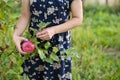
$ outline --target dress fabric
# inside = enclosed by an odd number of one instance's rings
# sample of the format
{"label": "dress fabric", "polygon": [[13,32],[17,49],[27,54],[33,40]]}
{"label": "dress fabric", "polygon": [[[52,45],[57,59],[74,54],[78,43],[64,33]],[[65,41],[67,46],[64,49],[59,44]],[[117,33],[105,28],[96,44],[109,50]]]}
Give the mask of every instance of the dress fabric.
{"label": "dress fabric", "polygon": [[[45,27],[50,27],[61,24],[67,21],[70,17],[70,6],[72,2],[72,0],[30,0],[30,8],[31,16],[29,28],[30,27],[37,29],[38,29],[40,21],[41,22],[50,22],[50,24]],[[64,59],[64,56],[66,55],[59,55],[60,61],[61,62],[55,62],[52,64],[45,62],[42,61],[39,56],[36,56],[30,59],[26,60],[25,61],[22,66],[23,66],[24,74],[25,72],[28,76],[30,80],[72,80],[71,67],[72,63],[70,58],[68,59]],[[62,33],[54,35],[50,41],[53,47],[56,46],[58,46],[60,52],[61,51],[65,50],[71,47],[71,36],[70,31],[67,31]],[[31,30],[30,33],[32,34]],[[62,26],[61,27],[62,29]]]}

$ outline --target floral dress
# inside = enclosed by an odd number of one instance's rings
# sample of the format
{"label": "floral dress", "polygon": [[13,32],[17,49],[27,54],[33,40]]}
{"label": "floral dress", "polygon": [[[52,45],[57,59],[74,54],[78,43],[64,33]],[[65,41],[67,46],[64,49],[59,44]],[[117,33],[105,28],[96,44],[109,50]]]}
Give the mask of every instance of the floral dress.
{"label": "floral dress", "polygon": [[[30,0],[30,8],[31,16],[30,23],[29,27],[35,28],[37,29],[38,28],[38,24],[42,21],[43,22],[49,22],[51,23],[47,26],[45,27],[50,27],[61,24],[67,21],[70,17],[70,6],[72,2],[72,0]],[[60,62],[55,62],[52,64],[45,62],[42,61],[39,56],[36,56],[31,59],[25,60],[25,61],[22,66],[23,66],[24,74],[25,72],[28,76],[30,80],[72,80],[71,67],[71,59],[64,59],[64,56],[66,55],[59,55],[60,59]],[[59,48],[59,51],[62,51],[71,47],[71,36],[70,31],[65,31],[67,32],[60,33],[53,36],[51,40],[48,40],[51,42],[52,46],[56,46],[56,44]],[[30,32],[31,34],[33,33],[31,32]],[[61,27],[62,29],[62,26]]]}

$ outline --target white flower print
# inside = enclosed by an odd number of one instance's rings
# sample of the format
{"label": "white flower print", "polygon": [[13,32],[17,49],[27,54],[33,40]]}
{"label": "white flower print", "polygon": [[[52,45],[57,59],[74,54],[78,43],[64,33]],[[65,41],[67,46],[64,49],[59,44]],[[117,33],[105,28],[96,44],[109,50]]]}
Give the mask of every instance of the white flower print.
{"label": "white flower print", "polygon": [[54,13],[55,9],[54,7],[50,7],[48,8],[47,9],[47,14],[49,15]]}
{"label": "white flower print", "polygon": [[69,67],[69,65],[65,65],[65,67]]}
{"label": "white flower print", "polygon": [[30,0],[30,5],[32,5],[32,3],[38,1],[36,0]]}
{"label": "white flower print", "polygon": [[[59,25],[61,22],[61,24],[67,21],[70,17],[70,2],[72,1],[68,0],[30,0],[30,10],[31,14],[30,27],[36,28],[37,26],[38,28],[39,22],[50,22],[50,26],[47,27],[50,27],[55,25]],[[35,59],[32,59],[33,61],[28,60],[27,67],[28,68],[24,68],[26,73],[28,73],[29,78],[32,80],[37,80],[35,79],[37,78],[41,78],[41,76],[45,79],[43,80],[58,80],[59,77],[59,80],[72,80],[72,76],[70,70],[71,72],[71,65],[72,65],[70,61],[71,61],[71,59],[67,60],[65,55],[64,54],[60,54],[59,57],[61,62],[59,63],[54,63],[50,64],[50,65],[46,63],[44,64],[42,60],[41,61],[39,57],[35,57]],[[67,32],[61,34],[63,35],[57,35],[54,37],[58,40],[54,40],[52,41],[51,39],[51,43],[55,43],[55,46],[57,46],[61,52],[60,53],[64,52],[65,49],[70,47],[71,43],[71,37],[69,31]],[[40,63],[42,62],[43,64]],[[42,74],[41,72],[42,70]],[[57,79],[56,78],[57,75]],[[60,72],[57,72],[58,71]],[[35,77],[36,75],[36,78]]]}
{"label": "white flower print", "polygon": [[30,60],[32,64],[36,64],[37,63],[33,60]]}
{"label": "white flower print", "polygon": [[25,67],[24,70],[25,72],[29,72],[29,71],[28,67]]}
{"label": "white flower print", "polygon": [[61,55],[60,57],[63,62],[65,60],[65,56],[63,56]]}
{"label": "white flower print", "polygon": [[69,72],[68,71],[65,75],[65,78],[68,79],[72,79],[72,74]]}
{"label": "white flower print", "polygon": [[44,71],[44,66],[43,65],[39,65],[39,66],[35,68],[35,70],[40,71]]}
{"label": "white flower print", "polygon": [[59,36],[59,41],[63,41],[63,37],[61,36]]}
{"label": "white flower print", "polygon": [[58,18],[56,16],[54,21],[53,19],[53,23],[59,24],[59,23],[62,19],[63,18]]}
{"label": "white flower print", "polygon": [[44,66],[45,69],[48,70],[48,67]]}
{"label": "white flower print", "polygon": [[31,26],[33,26],[33,22],[31,22]]}
{"label": "white flower print", "polygon": [[53,74],[53,72],[50,72],[50,74]]}
{"label": "white flower print", "polygon": [[48,80],[48,77],[45,77],[44,80]]}
{"label": "white flower print", "polygon": [[45,0],[40,0],[43,2],[45,2]]}
{"label": "white flower print", "polygon": [[62,78],[65,78],[65,74],[64,75],[63,73]]}
{"label": "white flower print", "polygon": [[43,8],[47,7],[45,6],[47,5],[43,5]]}
{"label": "white flower print", "polygon": [[40,59],[38,58],[34,59],[37,61]]}
{"label": "white flower print", "polygon": [[46,70],[44,73],[45,74],[47,74]]}
{"label": "white flower print", "polygon": [[44,13],[44,18],[47,19],[47,15],[48,14]]}
{"label": "white flower print", "polygon": [[63,2],[63,0],[58,0],[61,2]]}
{"label": "white flower print", "polygon": [[54,3],[50,1],[47,3],[52,4]]}
{"label": "white flower print", "polygon": [[35,10],[34,12],[33,10],[33,14],[37,16],[39,16],[42,12],[43,11],[39,11]]}
{"label": "white flower print", "polygon": [[60,63],[53,63],[53,68],[55,69],[59,69],[61,67]]}
{"label": "white flower print", "polygon": [[32,75],[34,75],[32,76],[36,75],[35,71]]}
{"label": "white flower print", "polygon": [[33,22],[38,22],[38,18],[37,20],[34,16],[32,19]]}
{"label": "white flower print", "polygon": [[59,80],[61,80],[61,78],[62,78],[60,74],[58,74]]}
{"label": "white flower print", "polygon": [[58,43],[58,48],[61,49],[65,48],[62,46],[64,45],[59,44]]}

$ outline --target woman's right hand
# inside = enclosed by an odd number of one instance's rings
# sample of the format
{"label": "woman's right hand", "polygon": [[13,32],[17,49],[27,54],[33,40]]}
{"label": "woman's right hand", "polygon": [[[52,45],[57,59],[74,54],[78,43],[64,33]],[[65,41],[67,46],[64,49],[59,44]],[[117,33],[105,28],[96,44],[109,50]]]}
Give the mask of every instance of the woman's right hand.
{"label": "woman's right hand", "polygon": [[19,52],[24,55],[25,54],[27,53],[25,52],[21,49],[21,42],[26,41],[28,41],[26,38],[14,35],[13,38],[13,40]]}

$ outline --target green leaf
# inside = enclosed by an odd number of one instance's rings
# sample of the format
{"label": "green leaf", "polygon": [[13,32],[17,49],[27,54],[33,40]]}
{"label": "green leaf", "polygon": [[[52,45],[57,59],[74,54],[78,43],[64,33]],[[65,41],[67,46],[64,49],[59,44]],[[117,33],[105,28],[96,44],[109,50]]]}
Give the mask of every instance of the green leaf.
{"label": "green leaf", "polygon": [[58,47],[53,47],[53,52],[56,53],[59,51]]}
{"label": "green leaf", "polygon": [[46,57],[44,53],[43,54],[43,50],[39,49],[38,48],[38,53],[41,59],[44,60]]}
{"label": "green leaf", "polygon": [[45,49],[47,49],[51,46],[50,42],[46,42],[44,46],[45,46]]}
{"label": "green leaf", "polygon": [[16,60],[17,62],[15,55],[16,54],[11,54],[9,57],[12,62],[13,60],[13,63],[17,63]]}
{"label": "green leaf", "polygon": [[50,56],[51,59],[58,62],[59,60],[58,56],[56,54],[52,53]]}
{"label": "green leaf", "polygon": [[66,58],[72,57],[77,58],[79,58],[78,54],[76,53],[74,48],[71,48],[61,51],[61,54],[66,54],[67,55]]}
{"label": "green leaf", "polygon": [[46,22],[40,22],[39,27],[39,31],[40,31],[48,25],[50,24],[50,22],[44,23]]}
{"label": "green leaf", "polygon": [[17,74],[17,72],[13,71],[15,70],[10,69],[6,74]]}
{"label": "green leaf", "polygon": [[53,62],[54,61],[50,58],[46,58],[45,61],[52,64]]}
{"label": "green leaf", "polygon": [[30,27],[29,29],[32,31],[33,31],[33,36],[37,36],[36,35],[38,32],[38,30]]}

